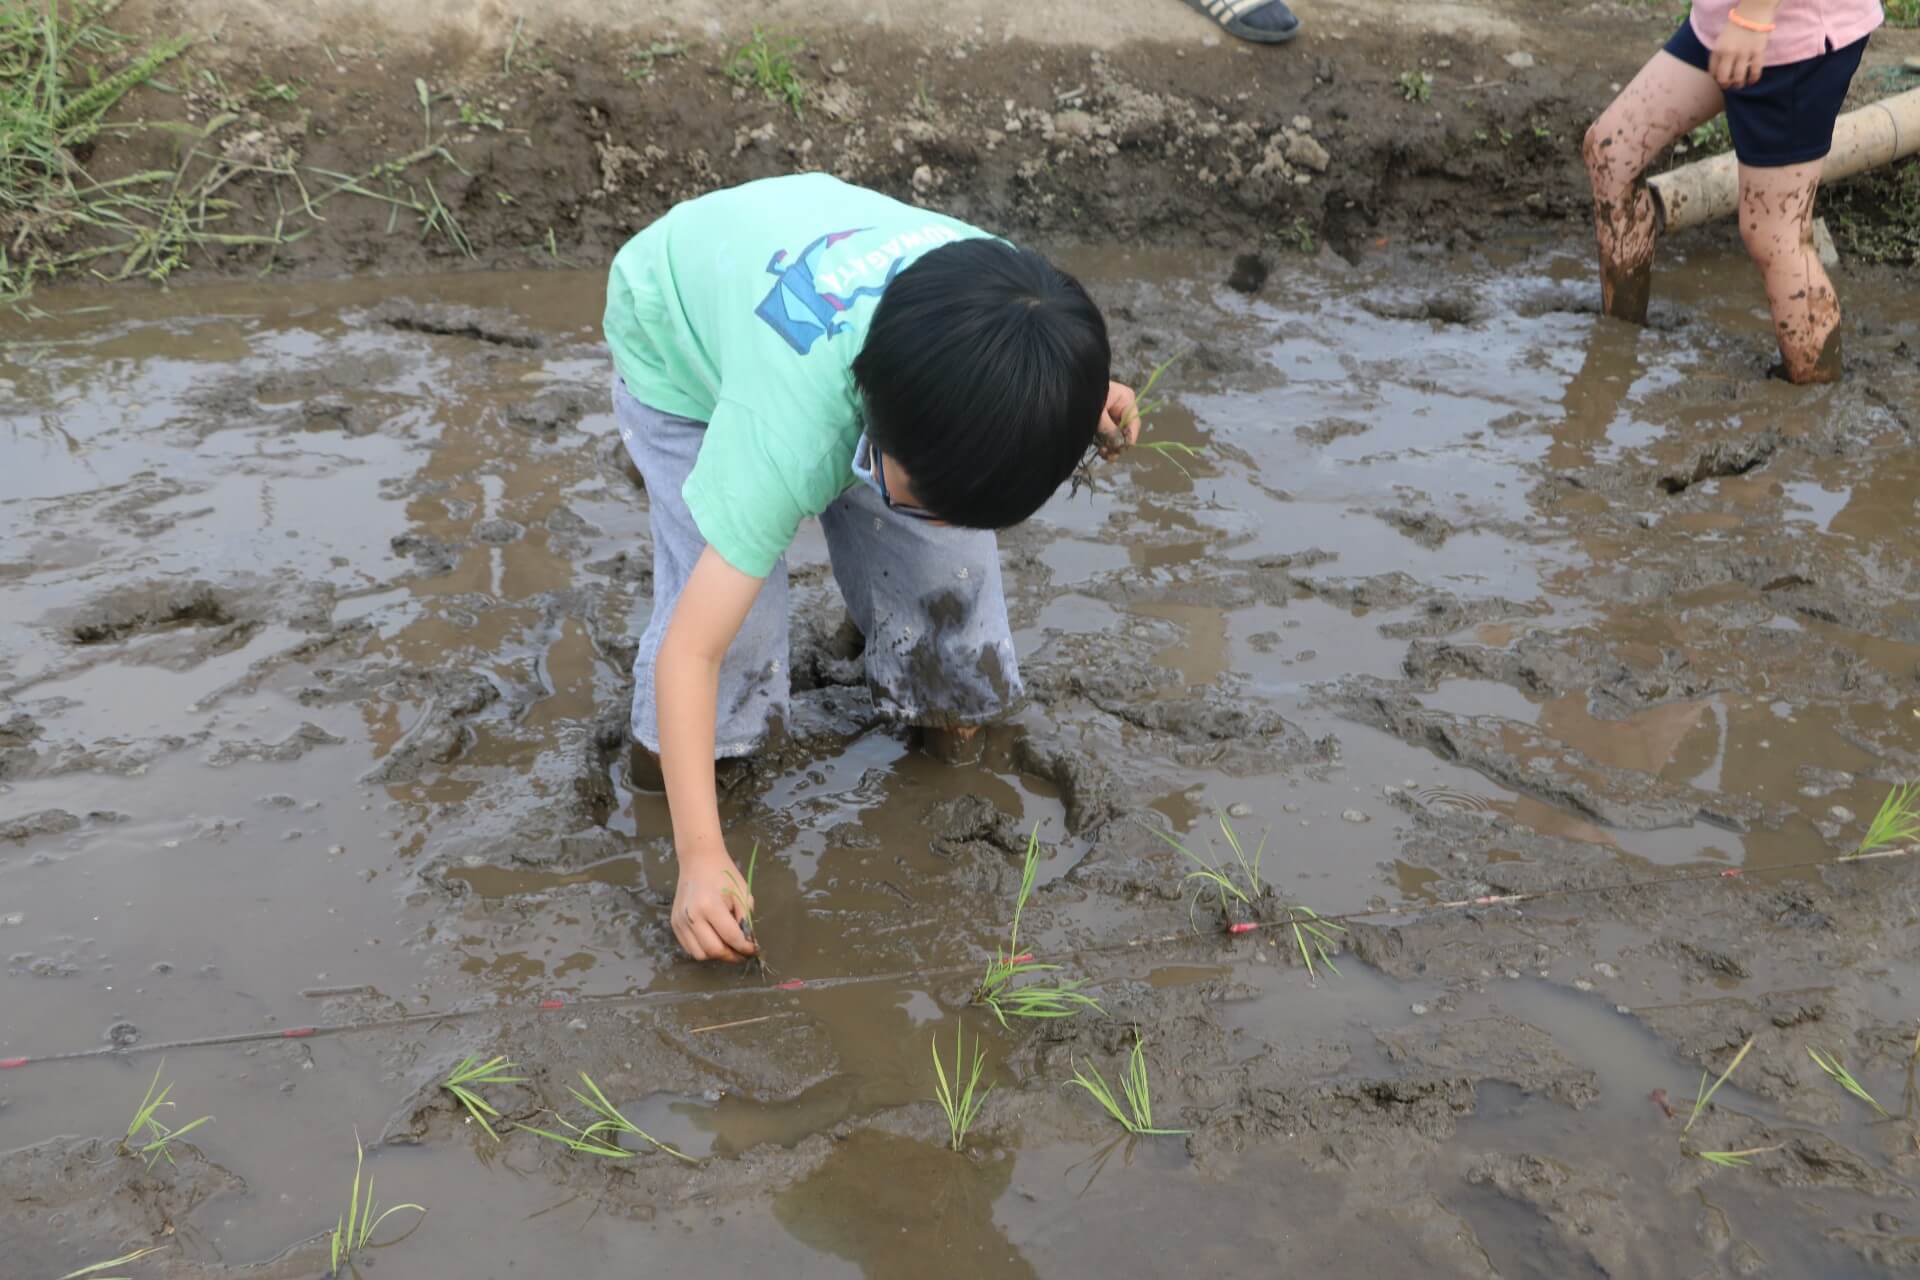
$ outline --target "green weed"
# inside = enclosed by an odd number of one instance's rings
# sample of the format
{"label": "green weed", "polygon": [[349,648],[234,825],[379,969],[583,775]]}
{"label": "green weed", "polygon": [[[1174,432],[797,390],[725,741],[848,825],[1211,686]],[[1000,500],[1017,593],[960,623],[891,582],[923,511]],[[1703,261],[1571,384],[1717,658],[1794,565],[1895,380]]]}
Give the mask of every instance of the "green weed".
{"label": "green weed", "polygon": [[361,1190],[365,1151],[356,1133],[356,1169],[351,1190],[348,1210],[338,1220],[330,1238],[330,1275],[339,1276],[343,1264],[350,1264],[354,1256],[367,1248],[374,1232],[386,1219],[396,1213],[409,1210],[425,1215],[427,1211],[424,1206],[410,1203],[379,1209],[374,1198],[374,1179],[370,1173],[366,1174],[364,1199]]}
{"label": "green weed", "polygon": [[1073,1078],[1069,1083],[1081,1087],[1096,1099],[1107,1112],[1132,1135],[1171,1135],[1191,1132],[1187,1130],[1159,1128],[1154,1126],[1148,1077],[1143,1046],[1136,1027],[1134,1044],[1125,1069],[1121,1075],[1121,1084],[1126,1106],[1124,1111],[1098,1068],[1089,1063],[1084,1071],[1076,1064]]}
{"label": "green weed", "polygon": [[1424,104],[1431,100],[1433,83],[1432,75],[1424,71],[1406,70],[1401,72],[1397,80],[1400,93],[1405,101]]}
{"label": "green weed", "polygon": [[513,1069],[515,1064],[502,1055],[481,1063],[476,1055],[468,1055],[453,1071],[441,1087],[451,1093],[465,1108],[471,1117],[497,1142],[500,1138],[489,1122],[488,1117],[500,1118],[501,1113],[477,1092],[480,1086],[524,1083],[527,1078],[502,1074]]}
{"label": "green weed", "polygon": [[458,117],[459,123],[476,129],[485,128],[498,132],[504,130],[505,122],[502,118],[483,111],[476,107],[470,102],[462,101],[459,105]]}
{"label": "green weed", "polygon": [[1895,27],[1920,27],[1920,0],[1884,0],[1884,9],[1888,25]]}
{"label": "green weed", "polygon": [[1708,1088],[1708,1073],[1703,1070],[1690,1116],[1682,1131],[1683,1135],[1691,1129],[1713,1096],[1733,1073],[1751,1050],[1756,1038],[1750,1037],[1737,1053],[1724,1072]]}
{"label": "green weed", "polygon": [[785,102],[798,118],[803,118],[802,107],[807,95],[807,86],[794,64],[793,58],[804,47],[800,40],[768,33],[756,26],[749,40],[736,51],[726,68],[727,75],[737,84],[750,88],[758,87],[770,102]]}
{"label": "green weed", "polygon": [[569,1092],[575,1100],[599,1118],[582,1128],[554,1112],[555,1118],[568,1132],[560,1133],[522,1124],[516,1127],[567,1147],[576,1152],[611,1159],[629,1159],[636,1155],[636,1151],[620,1145],[618,1135],[625,1134],[639,1138],[662,1152],[689,1163],[698,1163],[694,1158],[647,1134],[613,1106],[590,1076],[583,1072],[579,1076],[591,1093],[569,1088]]}
{"label": "green weed", "polygon": [[1836,1056],[1809,1047],[1808,1052],[1815,1065],[1850,1094],[1869,1105],[1883,1117],[1889,1117],[1889,1113],[1853,1076]]}
{"label": "green weed", "polygon": [[171,1166],[175,1163],[169,1147],[173,1141],[193,1131],[211,1120],[212,1116],[202,1116],[174,1130],[159,1120],[157,1113],[163,1108],[172,1108],[174,1104],[170,1099],[172,1084],[161,1086],[160,1081],[164,1063],[162,1059],[143,1099],[132,1119],[120,1144],[122,1153],[141,1155],[150,1169],[157,1159],[164,1158]]}
{"label": "green weed", "polygon": [[1890,846],[1920,842],[1920,784],[1898,784],[1888,793],[1853,856],[1857,856]]}
{"label": "green weed", "polygon": [[1690,154],[1713,155],[1730,150],[1733,145],[1726,117],[1722,114],[1694,128],[1687,134],[1687,149]]}
{"label": "green weed", "polygon": [[162,1246],[148,1246],[113,1259],[89,1265],[66,1274],[59,1280],[80,1280],[84,1277],[93,1280],[126,1280],[126,1277],[109,1277],[99,1274],[105,1270],[125,1265],[161,1251]]}
{"label": "green weed", "polygon": [[635,49],[629,53],[629,65],[624,74],[627,80],[637,83],[649,83],[656,74],[658,61],[681,56],[684,52],[684,46],[676,43],[655,41],[643,49]]}
{"label": "green weed", "polygon": [[263,75],[256,83],[252,91],[252,98],[265,102],[275,101],[289,103],[297,102],[305,85],[305,81],[275,82],[269,77]]}
{"label": "green weed", "polygon": [[[956,1152],[962,1150],[965,1139],[992,1089],[991,1085],[984,1091],[977,1091],[985,1060],[985,1052],[977,1036],[971,1067],[967,1067],[964,1046],[963,1028],[956,1023],[956,1047],[953,1073],[950,1079],[941,1059],[936,1035],[932,1045],[932,1057],[936,1072],[936,1099],[948,1120],[950,1148]],[[956,1088],[964,1076],[964,1085]]]}
{"label": "green weed", "polygon": [[1034,974],[1059,970],[1059,965],[1038,963],[1031,954],[1021,952],[1019,933],[1022,915],[1034,888],[1040,852],[1036,827],[1030,836],[1023,863],[1022,876],[1007,944],[989,963],[982,980],[972,996],[972,1002],[990,1008],[1003,1027],[1008,1027],[1007,1015],[1026,1018],[1064,1018],[1089,1008],[1104,1014],[1104,1009],[1093,999],[1077,991],[1077,982],[1040,982],[1014,987],[1015,980]]}

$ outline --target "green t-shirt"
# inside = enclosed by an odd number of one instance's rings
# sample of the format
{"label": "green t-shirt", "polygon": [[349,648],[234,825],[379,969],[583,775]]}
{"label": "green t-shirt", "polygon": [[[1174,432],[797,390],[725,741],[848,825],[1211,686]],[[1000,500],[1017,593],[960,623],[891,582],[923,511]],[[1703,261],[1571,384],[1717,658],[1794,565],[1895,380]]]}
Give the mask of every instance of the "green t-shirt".
{"label": "green t-shirt", "polygon": [[851,370],[884,285],[922,254],[945,243],[987,234],[965,224],[816,173],[764,179],[679,204],[628,242],[614,258],[603,327],[617,368],[634,398],[656,409],[709,424],[683,496],[704,539],[734,568],[764,578],[789,546],[802,519],[823,512],[853,481],[850,469],[862,422]]}

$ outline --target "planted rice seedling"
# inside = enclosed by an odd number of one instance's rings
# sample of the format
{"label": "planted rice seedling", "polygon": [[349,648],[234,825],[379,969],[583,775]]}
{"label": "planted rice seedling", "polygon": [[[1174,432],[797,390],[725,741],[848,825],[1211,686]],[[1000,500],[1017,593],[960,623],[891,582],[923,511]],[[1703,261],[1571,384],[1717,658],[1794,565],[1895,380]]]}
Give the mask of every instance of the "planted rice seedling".
{"label": "planted rice seedling", "polygon": [[1883,1117],[1889,1117],[1889,1113],[1852,1075],[1836,1056],[1808,1047],[1809,1056],[1822,1071],[1849,1093],[1868,1104]]}
{"label": "planted rice seedling", "polygon": [[737,85],[759,88],[770,102],[783,102],[794,112],[796,119],[803,118],[802,108],[807,92],[806,84],[794,63],[794,57],[804,47],[802,42],[794,38],[770,34],[757,26],[748,41],[738,49],[727,65],[726,73]]}
{"label": "planted rice seedling", "polygon": [[1019,934],[1021,917],[1035,885],[1040,850],[1036,827],[1029,837],[1008,943],[989,963],[971,1002],[990,1008],[1003,1027],[1008,1026],[1007,1015],[1026,1018],[1065,1018],[1088,1008],[1104,1013],[1098,1002],[1078,990],[1078,982],[1032,982],[1015,988],[1015,981],[1028,975],[1059,970],[1059,965],[1038,963],[1030,953],[1021,952]]}
{"label": "planted rice seedling", "polygon": [[1747,1149],[1738,1151],[1691,1151],[1690,1155],[1722,1167],[1743,1167],[1749,1165],[1752,1157],[1783,1149],[1784,1143],[1771,1146]]}
{"label": "planted rice seedling", "polygon": [[122,1154],[141,1154],[149,1168],[162,1157],[171,1165],[175,1163],[169,1147],[172,1142],[210,1121],[212,1116],[203,1116],[175,1129],[158,1120],[158,1111],[175,1106],[170,1097],[173,1084],[160,1085],[164,1063],[162,1059],[143,1099],[132,1119],[120,1144]]}
{"label": "planted rice seedling", "polygon": [[1920,782],[1895,785],[1885,798],[1853,856],[1859,856],[1887,847],[1920,842]]}
{"label": "planted rice seedling", "polygon": [[1121,1086],[1126,1105],[1124,1111],[1098,1068],[1089,1063],[1084,1071],[1076,1064],[1073,1079],[1069,1082],[1086,1090],[1128,1133],[1136,1135],[1175,1135],[1191,1132],[1183,1129],[1158,1128],[1154,1126],[1149,1083],[1143,1046],[1136,1027],[1133,1047],[1121,1077]]}
{"label": "planted rice seedling", "polygon": [[338,1277],[344,1264],[350,1265],[353,1257],[368,1247],[374,1232],[389,1216],[409,1209],[424,1216],[428,1212],[423,1205],[410,1203],[379,1209],[374,1197],[374,1180],[370,1173],[366,1174],[364,1198],[361,1189],[364,1160],[364,1149],[356,1133],[356,1169],[351,1190],[348,1210],[338,1219],[330,1238],[330,1275]]}
{"label": "planted rice seedling", "polygon": [[976,1036],[975,1051],[970,1068],[966,1064],[963,1028],[957,1024],[954,1068],[950,1079],[941,1058],[937,1035],[932,1044],[932,1057],[936,1072],[936,1098],[948,1120],[950,1148],[956,1152],[961,1151],[968,1132],[977,1118],[993,1085],[981,1092],[978,1087],[985,1060],[984,1048]]}
{"label": "planted rice seedling", "polygon": [[1704,1069],[1696,1093],[1696,1099],[1688,1120],[1682,1131],[1683,1135],[1691,1129],[1713,1096],[1734,1072],[1750,1051],[1756,1039],[1751,1036],[1737,1053],[1724,1072],[1708,1087],[1708,1075]]}
{"label": "planted rice seedling", "polygon": [[577,1089],[568,1089],[573,1098],[599,1118],[582,1128],[555,1112],[555,1118],[568,1132],[560,1133],[522,1124],[516,1127],[567,1147],[576,1152],[608,1159],[630,1159],[639,1153],[620,1144],[618,1135],[627,1134],[643,1140],[658,1150],[689,1163],[699,1163],[696,1159],[657,1139],[638,1127],[609,1102],[599,1087],[584,1071],[579,1075],[590,1093],[584,1093]]}
{"label": "planted rice seedling", "polygon": [[111,1277],[100,1274],[106,1270],[126,1265],[161,1251],[161,1246],[148,1246],[131,1252],[117,1258],[93,1264],[68,1273],[59,1280],[81,1280],[86,1277],[92,1280],[126,1280],[126,1277]]}
{"label": "planted rice seedling", "polygon": [[476,1122],[497,1142],[500,1138],[489,1122],[488,1116],[499,1118],[501,1113],[477,1092],[479,1086],[524,1083],[526,1078],[502,1074],[515,1068],[515,1064],[503,1056],[497,1056],[482,1064],[476,1055],[468,1055],[454,1070],[441,1087],[450,1092],[464,1106],[472,1120]]}
{"label": "planted rice seedling", "polygon": [[[1219,863],[1189,847],[1171,834],[1150,826],[1145,828],[1197,866],[1183,880],[1196,886],[1189,905],[1190,922],[1197,926],[1194,914],[1200,901],[1211,894],[1227,932],[1254,927],[1250,922],[1236,921],[1237,916],[1264,920],[1271,889],[1262,874],[1266,834],[1250,854],[1225,815],[1217,819],[1232,856],[1232,864]],[[1322,967],[1336,974],[1340,973],[1329,950],[1337,947],[1345,927],[1323,919],[1303,904],[1280,903],[1287,915],[1284,919],[1297,953],[1313,979]]]}
{"label": "planted rice seedling", "polygon": [[[757,840],[752,847],[744,878],[730,868],[730,875],[733,881],[724,891],[725,896],[739,907],[743,928],[746,936],[758,946],[759,942],[751,907],[753,900],[753,882],[757,865]],[[758,962],[761,973],[770,973],[761,952],[756,951],[754,958]]]}

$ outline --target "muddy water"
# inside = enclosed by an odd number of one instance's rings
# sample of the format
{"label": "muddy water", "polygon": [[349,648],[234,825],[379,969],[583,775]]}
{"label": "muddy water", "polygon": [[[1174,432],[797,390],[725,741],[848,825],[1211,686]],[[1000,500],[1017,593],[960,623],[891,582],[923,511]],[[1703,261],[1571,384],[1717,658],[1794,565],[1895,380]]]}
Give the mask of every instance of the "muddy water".
{"label": "muddy water", "polygon": [[[1772,874],[1851,847],[1888,783],[1920,771],[1916,320],[1899,290],[1851,284],[1853,379],[1816,392],[1766,382],[1761,300],[1737,262],[1700,246],[1667,268],[1647,332],[1598,321],[1583,252],[1513,244],[1491,261],[1292,264],[1254,300],[1223,290],[1211,260],[1125,255],[1079,264],[1108,305],[1130,369],[1182,352],[1148,437],[1202,448],[1180,464],[1143,450],[1005,539],[1011,605],[1033,701],[969,766],[939,765],[870,713],[815,529],[795,549],[795,729],[762,759],[725,777],[737,844],[760,843],[759,926],[773,973],[739,976],[676,963],[662,918],[673,877],[661,799],[629,787],[621,738],[632,644],[650,592],[645,505],[610,430],[593,276],[513,275],[43,299],[48,316],[6,322],[0,484],[0,1058],[261,1031],[261,1042],[165,1052],[181,1120],[214,1114],[173,1168],[111,1153],[160,1056],[106,1054],[0,1072],[0,1230],[17,1275],[56,1275],[146,1242],[171,1242],[147,1273],[319,1275],[361,1135],[385,1199],[427,1203],[427,1219],[371,1262],[405,1276],[580,1274],[685,1266],[809,1275],[1070,1275],[1261,1267],[1473,1275],[1862,1274],[1920,1259],[1914,1126],[1876,1118],[1810,1069],[1806,1047],[1836,1051],[1897,1114],[1914,1030],[1918,902],[1901,863]],[[1204,844],[1225,811],[1265,845],[1275,892],[1323,911],[1390,909],[1347,933],[1332,972],[1310,976],[1281,938],[1098,948],[1190,928],[1179,864],[1143,821]],[[531,1081],[494,1091],[508,1117],[547,1128],[583,1070],[648,1132],[702,1159],[594,1162],[517,1134],[493,1144],[433,1087],[465,1053],[512,1055]],[[963,1002],[1008,913],[1024,833],[1038,823],[1049,848],[1026,937],[1098,994],[1112,1017],[1005,1030]],[[1124,1140],[1062,1080],[1089,1057],[1112,1075],[1133,1025],[1147,1038],[1159,1122],[1189,1135]],[[986,1043],[994,1089],[968,1155],[946,1151],[926,1055],[957,1023]],[[1474,913],[1422,912],[1433,901],[1720,867],[1743,879]],[[1738,1170],[1687,1159],[1653,1089],[1685,1114],[1695,1078],[1753,1034],[1755,1054],[1686,1141],[1700,1149],[1769,1149]],[[282,1039],[279,1029],[444,1012],[390,1030]]]}

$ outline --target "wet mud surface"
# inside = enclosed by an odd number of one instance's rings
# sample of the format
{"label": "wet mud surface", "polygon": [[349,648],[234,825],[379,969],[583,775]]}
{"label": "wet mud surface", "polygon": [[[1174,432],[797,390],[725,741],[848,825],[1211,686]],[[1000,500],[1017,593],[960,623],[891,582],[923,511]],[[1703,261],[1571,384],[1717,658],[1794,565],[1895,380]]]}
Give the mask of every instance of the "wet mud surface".
{"label": "wet mud surface", "polygon": [[[1920,328],[1904,293],[1847,278],[1849,380],[1810,390],[1766,380],[1772,340],[1743,262],[1701,245],[1663,264],[1649,330],[1600,319],[1585,247],[1540,243],[1473,258],[1383,253],[1366,268],[1290,263],[1251,297],[1222,285],[1230,258],[1124,253],[1074,262],[1112,314],[1125,373],[1181,352],[1147,437],[1202,447],[1183,467],[1140,450],[1003,540],[1008,590],[1031,702],[967,764],[940,764],[874,713],[816,529],[795,550],[795,713],[783,742],[722,776],[732,843],[760,842],[757,927],[779,981],[680,963],[664,919],[673,879],[664,803],[627,779],[627,667],[650,594],[646,507],[611,426],[594,275],[488,275],[145,295],[7,330],[0,515],[0,1057],[101,1053],[0,1072],[0,1228],[13,1274],[51,1276],[155,1242],[141,1275],[317,1276],[351,1179],[356,1129],[386,1203],[420,1201],[430,1213],[365,1268],[433,1278],[712,1268],[812,1276],[1141,1274],[1315,1268],[1328,1275],[1871,1275],[1920,1262],[1920,1146],[1910,1113],[1920,906],[1905,862],[1779,870],[1852,848],[1889,783],[1920,773],[1919,465]],[[1217,812],[1266,843],[1275,894],[1326,913],[1364,910],[1314,976],[1278,933],[1222,937],[1187,905],[1183,865],[1146,825],[1205,843]],[[548,1127],[582,1070],[647,1131],[699,1158],[594,1161],[514,1131],[493,1143],[436,1084],[467,1054],[512,1056],[528,1081],[487,1091],[506,1119]],[[1007,1030],[964,1001],[1007,922],[1028,830],[1049,846],[1023,937],[1098,997],[1108,1014]],[[216,1117],[152,1170],[114,1148],[163,1041],[417,1015],[392,1029],[167,1051],[180,1118]],[[986,1041],[993,1090],[966,1155],[946,1150],[927,1049],[958,1022]],[[1188,1135],[1126,1140],[1066,1078],[1090,1059],[1112,1077],[1140,1028],[1160,1122]],[[1698,884],[1457,911],[1432,903],[1708,870],[1743,871]],[[1764,1150],[1739,1169],[1681,1154],[1694,1082],[1753,1036],[1756,1048],[1687,1138],[1698,1150]],[[1810,1064],[1809,1046],[1838,1054],[1896,1118],[1883,1121]]]}

